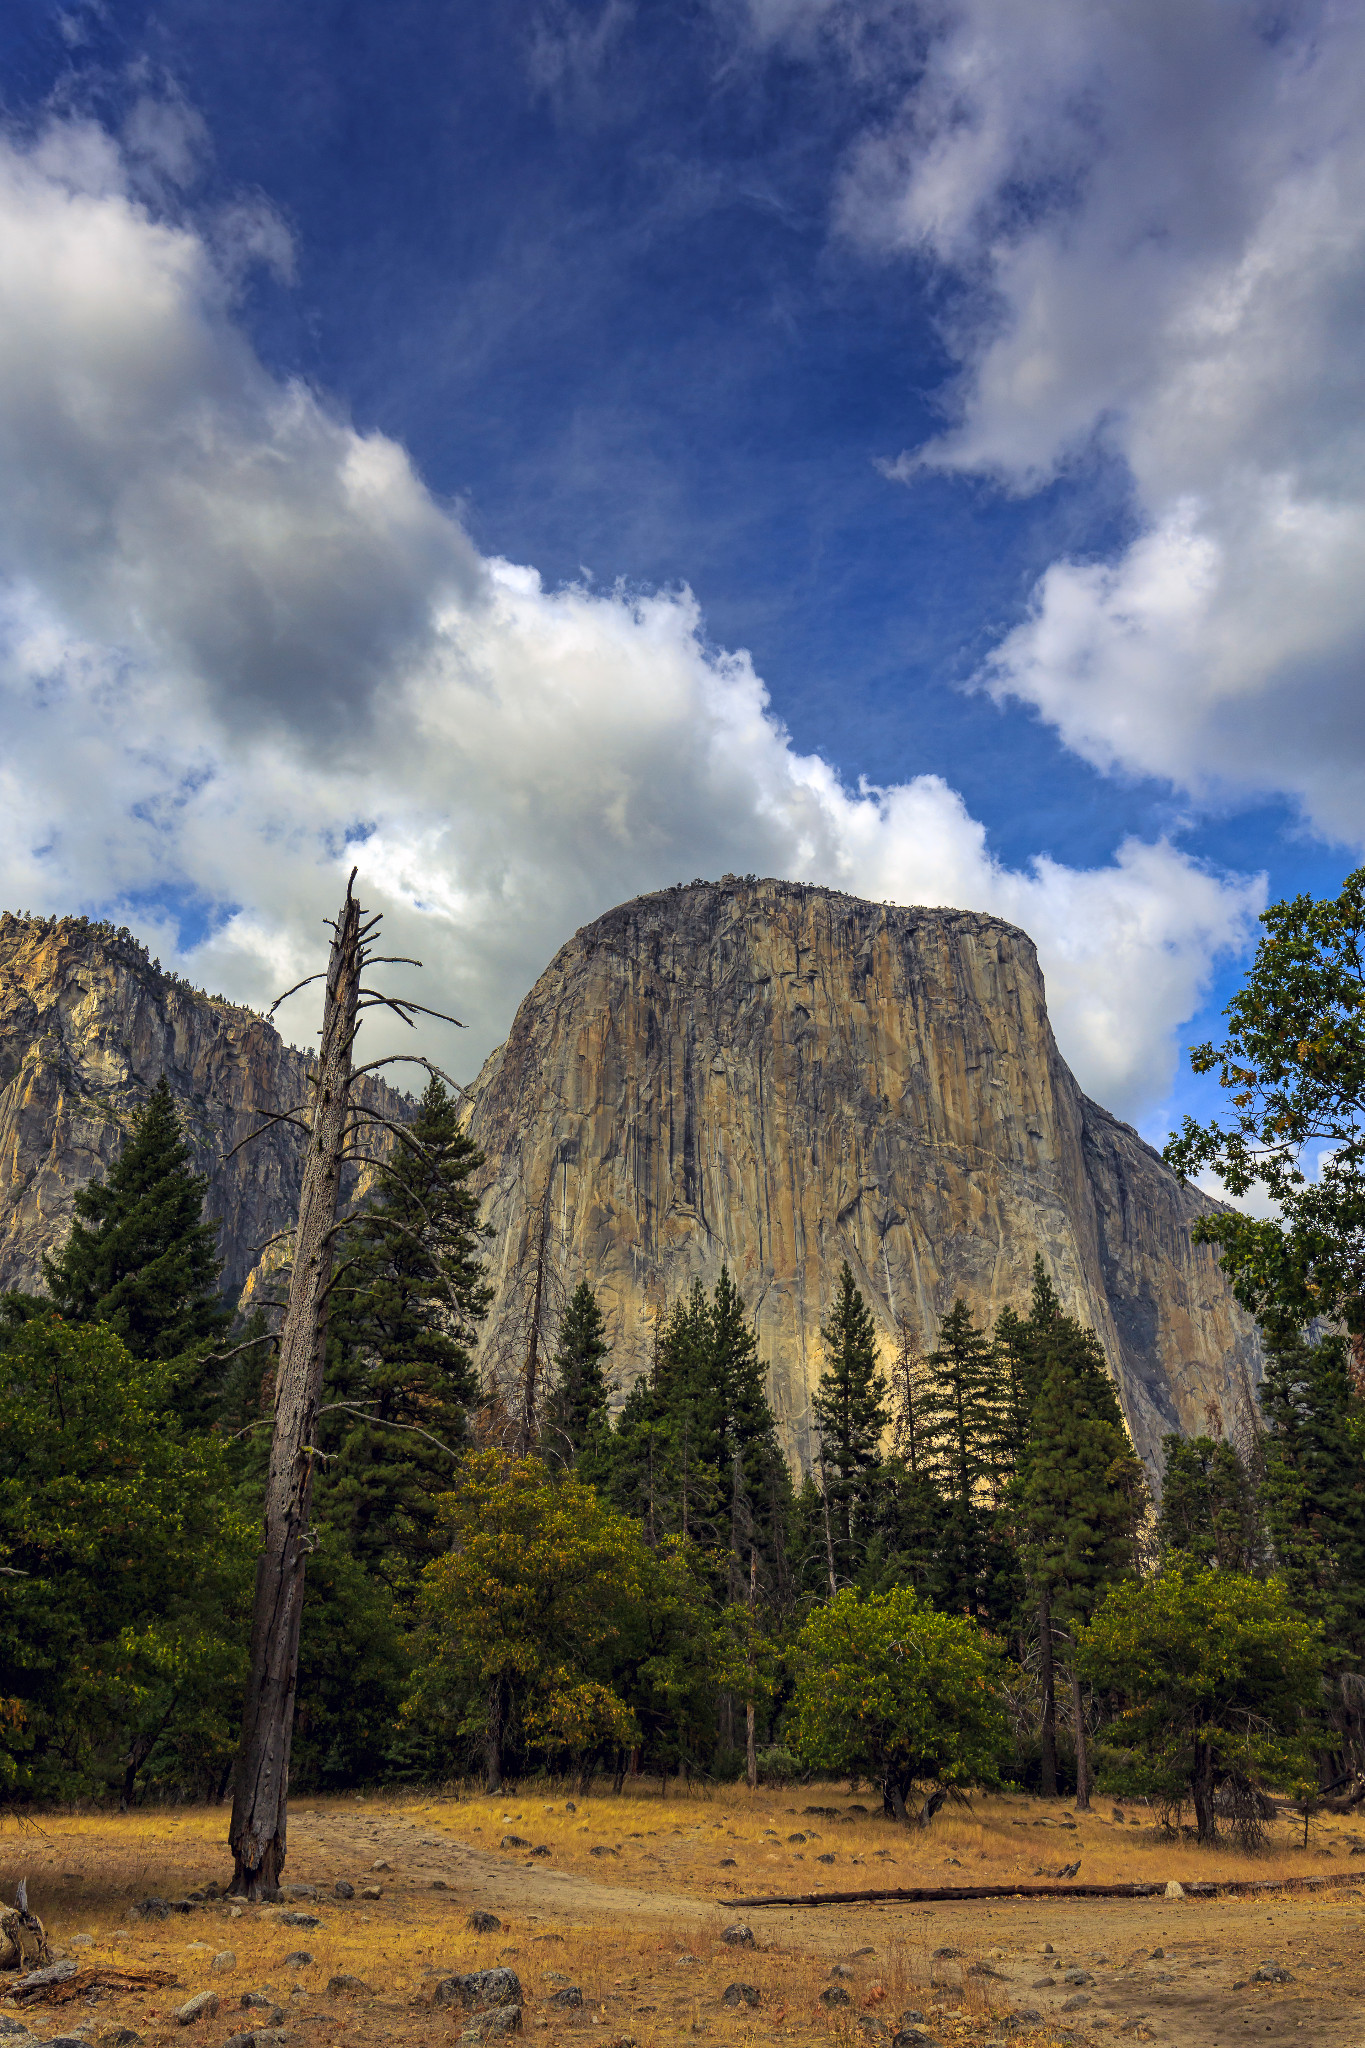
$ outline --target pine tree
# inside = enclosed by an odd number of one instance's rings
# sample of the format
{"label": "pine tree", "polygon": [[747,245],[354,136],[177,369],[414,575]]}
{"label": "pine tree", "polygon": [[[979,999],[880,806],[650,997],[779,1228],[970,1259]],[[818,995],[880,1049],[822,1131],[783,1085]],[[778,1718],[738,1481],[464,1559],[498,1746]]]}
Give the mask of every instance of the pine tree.
{"label": "pine tree", "polygon": [[998,1554],[995,1502],[999,1477],[1001,1414],[995,1360],[988,1337],[975,1324],[965,1303],[958,1299],[941,1326],[938,1345],[928,1357],[919,1405],[919,1430],[923,1468],[935,1482],[945,1504],[938,1559],[941,1596],[949,1607],[995,1620],[1002,1595],[995,1584],[1006,1561]]}
{"label": "pine tree", "polygon": [[1279,1336],[1269,1358],[1260,1397],[1267,1427],[1262,1501],[1279,1570],[1301,1610],[1324,1622],[1329,1668],[1358,1664],[1365,1651],[1365,1457],[1361,1451],[1362,1403],[1352,1374],[1349,1340],[1330,1334],[1313,1343],[1293,1332]]}
{"label": "pine tree", "polygon": [[[1047,1633],[1050,1662],[1052,1628],[1062,1630],[1073,1645],[1076,1629],[1089,1620],[1106,1590],[1136,1569],[1136,1534],[1145,1508],[1143,1474],[1127,1437],[1112,1385],[1088,1344],[1076,1341],[1077,1326],[1057,1329],[1057,1345],[1047,1365],[1033,1413],[1027,1459],[1015,1480],[1016,1522],[1029,1581],[1040,1604],[1040,1624]],[[1073,1650],[1068,1657],[1077,1750],[1077,1805],[1088,1807],[1089,1777],[1080,1687]]]}
{"label": "pine tree", "polygon": [[43,1258],[44,1274],[53,1303],[68,1322],[108,1324],[137,1358],[166,1361],[220,1335],[230,1320],[218,1292],[221,1263],[216,1252],[217,1229],[201,1215],[208,1180],[194,1172],[172,1093],[164,1074],[147,1100],[107,1177],[80,1190],[74,1200],[75,1218],[66,1244],[57,1259]]}
{"label": "pine tree", "polygon": [[543,1453],[566,1464],[576,1463],[588,1447],[596,1444],[607,1424],[608,1397],[604,1363],[610,1352],[605,1321],[593,1290],[586,1281],[581,1281],[570,1299],[560,1323],[554,1358],[554,1386],[547,1405],[543,1436]]}
{"label": "pine tree", "polygon": [[319,1440],[328,1460],[317,1491],[317,1517],[338,1531],[365,1568],[395,1589],[409,1589],[418,1571],[439,1546],[434,1531],[437,1497],[451,1485],[452,1458],[468,1440],[468,1411],[478,1392],[469,1348],[490,1292],[482,1279],[477,1201],[467,1182],[482,1156],[458,1127],[458,1105],[434,1076],[410,1128],[411,1144],[400,1143],[379,1169],[371,1203],[344,1241],[333,1298]]}
{"label": "pine tree", "polygon": [[1201,1569],[1210,1567],[1252,1576],[1264,1575],[1266,1554],[1257,1489],[1236,1449],[1226,1441],[1170,1435],[1163,1440],[1164,1466],[1157,1536],[1163,1564],[1182,1558]]}
{"label": "pine tree", "polygon": [[852,1579],[869,1532],[871,1480],[880,1460],[880,1442],[890,1420],[887,1381],[878,1368],[876,1328],[848,1264],[844,1261],[828,1322],[822,1330],[827,1362],[812,1401],[812,1412],[819,1435],[823,1493],[834,1530],[834,1576]]}

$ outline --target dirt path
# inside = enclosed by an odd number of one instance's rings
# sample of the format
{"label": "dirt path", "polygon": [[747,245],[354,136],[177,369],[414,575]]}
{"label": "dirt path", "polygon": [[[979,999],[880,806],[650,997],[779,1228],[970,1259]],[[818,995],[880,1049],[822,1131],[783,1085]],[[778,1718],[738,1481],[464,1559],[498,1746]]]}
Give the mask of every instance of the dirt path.
{"label": "dirt path", "polygon": [[[477,1907],[510,1919],[676,1932],[689,1944],[715,1943],[738,1916],[752,1928],[759,1953],[828,1965],[846,1958],[852,1988],[870,1985],[896,1950],[912,1958],[927,1986],[987,1993],[1003,2025],[1032,2013],[1058,2037],[1100,2044],[1106,2036],[1167,2042],[1174,2048],[1229,2048],[1232,2043],[1292,2041],[1330,2048],[1358,2048],[1365,2039],[1365,1903],[1358,1893],[1288,1893],[1249,1899],[980,1901],[916,1906],[897,1904],[736,1909],[725,1899],[659,1882],[628,1882],[549,1868],[522,1849],[485,1848],[460,1837],[453,1825],[427,1826],[401,1815],[353,1816],[334,1810],[291,1818],[291,1861],[312,1868],[388,1864],[394,1879],[417,1888],[447,1885],[462,1915]],[[1265,1966],[1287,1971],[1289,1982],[1251,1982]]]}

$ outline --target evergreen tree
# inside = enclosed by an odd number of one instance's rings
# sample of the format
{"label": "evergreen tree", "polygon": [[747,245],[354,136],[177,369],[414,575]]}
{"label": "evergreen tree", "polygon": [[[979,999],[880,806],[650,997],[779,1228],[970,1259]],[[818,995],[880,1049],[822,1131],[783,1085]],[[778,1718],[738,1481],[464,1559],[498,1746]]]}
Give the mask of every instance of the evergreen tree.
{"label": "evergreen tree", "polygon": [[68,1322],[108,1324],[137,1358],[167,1361],[219,1336],[230,1320],[217,1290],[222,1266],[216,1252],[217,1227],[203,1222],[202,1209],[208,1181],[193,1171],[172,1093],[163,1074],[138,1116],[106,1179],[91,1182],[74,1197],[75,1218],[66,1244],[57,1259],[43,1258],[44,1274],[53,1303]]}
{"label": "evergreen tree", "polygon": [[1050,1667],[1052,1630],[1066,1634],[1077,1752],[1077,1805],[1088,1807],[1089,1779],[1081,1693],[1074,1652],[1075,1632],[1088,1622],[1106,1591],[1136,1568],[1136,1535],[1145,1507],[1142,1473],[1127,1436],[1112,1385],[1090,1345],[1075,1340],[1075,1327],[1060,1330],[1033,1413],[1027,1457],[1014,1482],[1016,1521],[1025,1568],[1040,1609],[1040,1627],[1047,1637],[1047,1662]]}
{"label": "evergreen tree", "polygon": [[1365,1652],[1365,1457],[1361,1451],[1362,1405],[1351,1373],[1348,1340],[1331,1334],[1311,1343],[1293,1331],[1282,1336],[1271,1352],[1260,1396],[1267,1427],[1262,1495],[1267,1526],[1282,1575],[1300,1609],[1324,1622],[1328,1668],[1357,1665]]}
{"label": "evergreen tree", "polygon": [[565,1463],[576,1463],[587,1448],[597,1445],[607,1425],[607,1385],[603,1366],[611,1348],[606,1336],[606,1325],[593,1290],[586,1281],[581,1281],[570,1299],[560,1323],[554,1358],[555,1384],[548,1403],[543,1434],[547,1455]]}
{"label": "evergreen tree", "polygon": [[341,1534],[347,1547],[371,1574],[403,1594],[440,1543],[435,1530],[438,1497],[451,1485],[453,1457],[468,1440],[468,1411],[478,1392],[469,1348],[489,1296],[481,1272],[477,1201],[467,1182],[482,1156],[458,1127],[458,1107],[439,1079],[432,1077],[404,1142],[379,1166],[372,1201],[343,1241],[333,1299],[319,1438],[327,1459],[316,1495],[318,1518]]}
{"label": "evergreen tree", "polygon": [[1163,1565],[1182,1559],[1199,1568],[1211,1567],[1246,1575],[1263,1575],[1266,1559],[1257,1488],[1233,1445],[1206,1437],[1190,1439],[1171,1434],[1163,1440],[1164,1468],[1157,1534]]}
{"label": "evergreen tree", "polygon": [[996,1580],[1009,1577],[1007,1560],[1000,1555],[995,1500],[998,1490],[1002,1412],[994,1356],[988,1338],[975,1324],[966,1304],[959,1298],[941,1326],[938,1345],[928,1357],[919,1418],[924,1461],[946,1503],[938,1556],[941,1594],[947,1605],[984,1618],[998,1619],[1002,1594]]}
{"label": "evergreen tree", "polygon": [[887,1381],[878,1368],[876,1328],[847,1262],[843,1263],[830,1317],[822,1332],[827,1362],[811,1404],[820,1443],[823,1495],[833,1527],[834,1576],[846,1582],[854,1576],[870,1533],[871,1481],[880,1461],[880,1442],[890,1420]]}

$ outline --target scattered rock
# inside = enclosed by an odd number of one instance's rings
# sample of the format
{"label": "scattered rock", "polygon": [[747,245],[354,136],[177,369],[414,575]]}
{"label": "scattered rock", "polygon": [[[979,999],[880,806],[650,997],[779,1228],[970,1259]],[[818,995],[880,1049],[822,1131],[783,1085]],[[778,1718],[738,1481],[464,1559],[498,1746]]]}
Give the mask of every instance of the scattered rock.
{"label": "scattered rock", "polygon": [[912,2025],[901,2029],[892,2037],[891,2048],[934,2048],[934,2037],[925,2029],[918,2025]]}
{"label": "scattered rock", "polygon": [[502,1921],[494,1914],[480,1909],[469,1914],[466,1924],[471,1930],[480,1933],[494,1933],[502,1931]]}
{"label": "scattered rock", "polygon": [[431,1881],[430,1888],[444,1890],[448,1890],[449,1886],[445,1880],[438,1878]]}
{"label": "scattered rock", "polygon": [[202,2018],[216,2016],[220,2006],[219,1994],[211,1989],[189,1998],[174,2014],[178,2025],[185,2026],[198,2022]]}
{"label": "scattered rock", "polygon": [[566,1801],[564,1809],[566,1813],[571,1814],[576,1813],[576,1804],[572,1800]]}
{"label": "scattered rock", "polygon": [[128,1917],[137,1920],[147,1919],[164,1920],[168,1918],[171,1909],[168,1902],[158,1897],[146,1897],[128,1910]]}
{"label": "scattered rock", "polygon": [[132,2027],[120,2026],[108,2030],[99,2037],[99,2048],[140,2048],[141,2037]]}
{"label": "scattered rock", "polygon": [[1095,1981],[1093,1974],[1082,1969],[1076,1969],[1063,1974],[1062,1980],[1065,1984],[1077,1988],[1091,1984]]}
{"label": "scattered rock", "polygon": [[68,1946],[72,1948],[86,1948],[94,1946],[94,1938],[87,1934],[78,1934],[69,1939]]}
{"label": "scattered rock", "polygon": [[371,1988],[360,1978],[350,1973],[337,1973],[329,1979],[327,1990],[329,1994],[358,1993],[367,1993]]}
{"label": "scattered rock", "polygon": [[346,1879],[338,1879],[333,1886],[334,1894],[343,1899],[352,1899],[355,1895],[355,1886]]}
{"label": "scattered rock", "polygon": [[218,1973],[224,1973],[235,1969],[237,1965],[237,1959],[234,1951],[224,1950],[213,1956],[210,1965],[211,1970]]}
{"label": "scattered rock", "polygon": [[555,2009],[580,2009],[583,2004],[583,1996],[581,1988],[577,1985],[569,1984],[553,1993],[549,2001],[550,2006]]}
{"label": "scattered rock", "polygon": [[1182,1899],[1186,1896],[1184,1889],[1176,1880],[1170,1880],[1165,1887],[1165,1897],[1169,1899]]}
{"label": "scattered rock", "polygon": [[719,1860],[719,1867],[736,1867],[736,1859],[732,1857],[724,1857]]}
{"label": "scattered rock", "polygon": [[382,1859],[378,1859],[370,1866],[373,1871],[384,1872],[390,1871],[391,1867],[389,1863]]}
{"label": "scattered rock", "polygon": [[836,1860],[836,1856],[832,1853],[828,1852],[823,1852],[818,1856],[816,1860],[823,1864],[830,1865],[834,1864]]}
{"label": "scattered rock", "polygon": [[242,1994],[240,2002],[243,2009],[264,2011],[274,2016],[269,2021],[270,2025],[277,2026],[283,2022],[283,2011],[271,1997],[259,1992],[247,1992]]}
{"label": "scattered rock", "polygon": [[318,1916],[299,1912],[286,1912],[281,1917],[281,1924],[289,1927],[310,1929],[318,1927],[322,1924]]}
{"label": "scattered rock", "polygon": [[726,1987],[722,1997],[722,2002],[726,2007],[736,2008],[741,2006],[756,2007],[761,2003],[762,1994],[758,1987],[749,1984],[736,1982]]}
{"label": "scattered rock", "polygon": [[831,1967],[830,1976],[837,1979],[851,1979],[855,1973],[849,1965],[841,1962],[837,1962]]}
{"label": "scattered rock", "polygon": [[292,1969],[302,1969],[312,1965],[314,1958],[311,1952],[301,1950],[290,1953],[285,1959],[285,1966]]}
{"label": "scattered rock", "polygon": [[616,1856],[619,1852],[617,1848],[607,1845],[593,1845],[589,1852],[593,1857],[606,1856]]}
{"label": "scattered rock", "polygon": [[545,1858],[550,1856],[552,1852],[548,1845],[537,1845],[531,1851],[531,1856],[539,1858]]}
{"label": "scattered rock", "polygon": [[787,1837],[788,1842],[792,1844],[805,1844],[807,1840],[806,1834],[799,1832],[794,1832]]}
{"label": "scattered rock", "polygon": [[502,1966],[469,1973],[449,1976],[439,1981],[433,1990],[433,2003],[438,2006],[459,2005],[470,2011],[518,2006],[522,2003],[522,1987],[516,1973]]}
{"label": "scattered rock", "polygon": [[522,2009],[519,2004],[492,2008],[481,2014],[475,2023],[461,2033],[461,2042],[472,2043],[480,2042],[491,2035],[501,2035],[522,2032]]}
{"label": "scattered rock", "polygon": [[1036,2025],[1041,2023],[1042,2015],[1038,2008],[1018,2008],[1012,2017],[1017,2021],[1026,2025]]}
{"label": "scattered rock", "polygon": [[1064,2012],[1078,2011],[1087,2008],[1092,2002],[1087,1994],[1081,1992],[1074,1995],[1069,1999],[1062,2002],[1060,2010]]}
{"label": "scattered rock", "polygon": [[1006,1982],[1005,1974],[984,1962],[978,1962],[969,1966],[967,1973],[969,1977],[979,1979],[995,1979]]}
{"label": "scattered rock", "polygon": [[1126,1824],[1127,1820],[1126,1812],[1117,1807],[1111,1808],[1111,1818],[1114,1823],[1120,1825]]}
{"label": "scattered rock", "polygon": [[850,1994],[838,1983],[826,1987],[819,1995],[819,2002],[828,2008],[851,2006]]}
{"label": "scattered rock", "polygon": [[721,1938],[727,1945],[754,1947],[754,1937],[752,1929],[745,1923],[736,1923],[724,1928]]}
{"label": "scattered rock", "polygon": [[952,1960],[960,1958],[962,1952],[957,1948],[949,1946],[938,1947],[933,1952],[934,1960]]}
{"label": "scattered rock", "polygon": [[360,1897],[366,1901],[378,1901],[383,1895],[383,1887],[375,1884],[361,1888]]}
{"label": "scattered rock", "polygon": [[524,1838],[513,1833],[509,1833],[501,1838],[500,1847],[505,1848],[529,1848],[531,1845],[528,1838]]}
{"label": "scattered rock", "polygon": [[1268,1983],[1281,1984],[1295,1982],[1294,1974],[1277,1964],[1267,1963],[1257,1968],[1250,1977],[1250,1983]]}
{"label": "scattered rock", "polygon": [[316,1900],[319,1895],[317,1887],[308,1883],[297,1882],[287,1884],[281,1888],[284,1896],[295,1899]]}

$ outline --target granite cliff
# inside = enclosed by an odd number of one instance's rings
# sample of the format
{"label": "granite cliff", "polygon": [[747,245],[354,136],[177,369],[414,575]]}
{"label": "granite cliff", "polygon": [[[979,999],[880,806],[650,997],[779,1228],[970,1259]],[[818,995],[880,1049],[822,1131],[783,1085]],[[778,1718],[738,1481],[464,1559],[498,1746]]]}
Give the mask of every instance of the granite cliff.
{"label": "granite cliff", "polygon": [[[197,991],[161,970],[129,933],[78,919],[29,919],[0,914],[0,1288],[41,1288],[41,1255],[59,1248],[69,1229],[73,1194],[115,1157],[130,1118],[164,1071],[181,1108],[197,1168],[210,1176],[206,1212],[219,1221],[225,1286],[238,1290],[255,1264],[258,1246],[294,1220],[301,1172],[300,1135],[287,1125],[275,1126],[229,1160],[226,1156],[269,1112],[307,1100],[306,1058],[259,1015]],[[405,1098],[367,1080],[364,1093],[390,1114],[403,1114]]]}
{"label": "granite cliff", "polygon": [[490,1277],[503,1291],[486,1339],[493,1349],[545,1214],[550,1256],[568,1284],[588,1276],[611,1320],[617,1385],[646,1369],[661,1308],[696,1279],[711,1284],[727,1261],[754,1315],[785,1446],[803,1466],[810,1456],[809,1394],[821,1369],[820,1322],[845,1257],[889,1340],[899,1315],[927,1348],[957,1294],[984,1318],[1026,1301],[1034,1253],[1041,1252],[1068,1309],[1100,1333],[1137,1449],[1154,1469],[1165,1432],[1247,1424],[1260,1365],[1254,1334],[1207,1249],[1192,1245],[1189,1227],[1206,1200],[1180,1184],[1138,1134],[1084,1096],[1053,1042],[1035,948],[1024,932],[988,915],[878,905],[812,886],[729,878],[664,891],[623,905],[580,930],[545,970],[471,1092],[470,1131],[484,1152],[484,1216],[491,1225]]}

